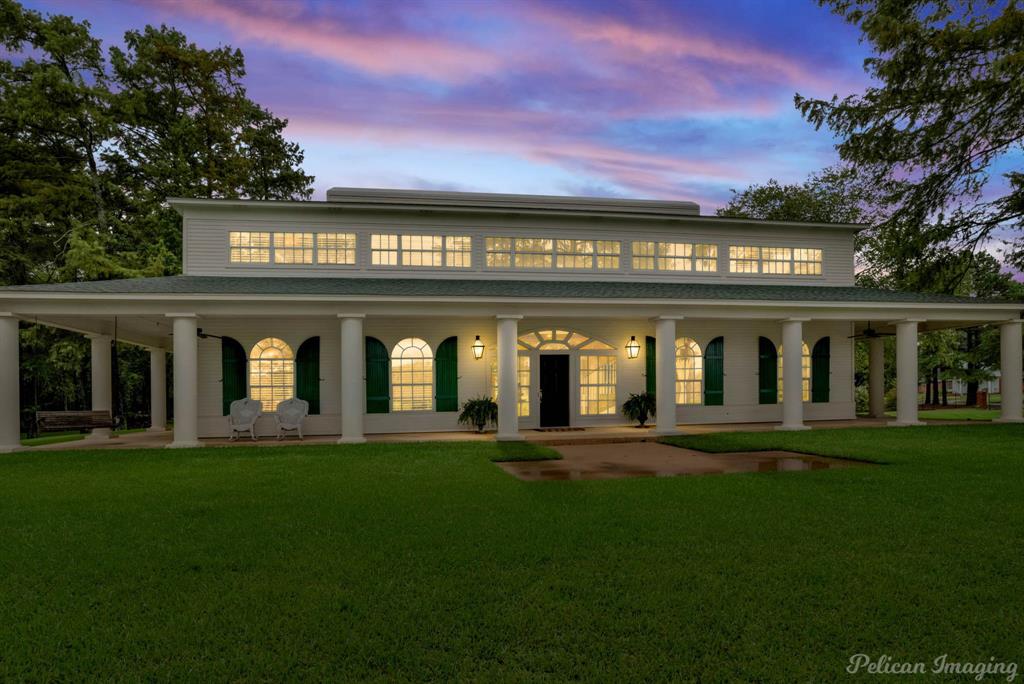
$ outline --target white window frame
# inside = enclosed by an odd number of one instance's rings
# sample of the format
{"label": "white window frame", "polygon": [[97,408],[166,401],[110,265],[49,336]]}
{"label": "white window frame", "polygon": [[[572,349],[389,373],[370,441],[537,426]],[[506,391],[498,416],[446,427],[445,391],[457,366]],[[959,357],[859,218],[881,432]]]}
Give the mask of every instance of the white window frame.
{"label": "white window frame", "polygon": [[[577,356],[577,408],[580,418],[597,418],[618,415],[618,402],[619,361],[617,353],[605,351],[581,351]],[[602,359],[611,360],[612,382],[584,383],[584,372],[598,372],[600,368],[586,369],[584,367],[590,359]],[[591,399],[586,396],[586,389],[591,388],[611,388],[611,398],[601,399],[597,398]],[[607,404],[607,410],[592,412],[584,409],[594,403],[599,405]]]}
{"label": "white window frame", "polygon": [[[806,277],[814,278],[823,276],[823,265],[824,251],[820,248],[783,246],[729,245],[729,273],[733,275],[752,275]],[[754,265],[754,270],[737,270],[736,266],[741,263]],[[742,249],[744,256],[737,256]]]}
{"label": "white window frame", "polygon": [[[249,396],[262,402],[262,410],[269,413],[275,410],[278,403],[295,397],[296,385],[296,359],[295,354],[290,345],[281,338],[271,336],[262,338],[251,347],[248,354],[247,382]],[[269,382],[257,384],[253,382],[254,374],[259,377],[265,376],[273,380],[275,376],[282,375],[290,378],[290,384]],[[276,348],[285,354],[279,358],[261,358],[265,349]],[[274,400],[275,388],[286,388],[286,395]],[[262,396],[264,388],[270,390],[272,405]],[[265,365],[269,367],[267,371],[260,370]],[[258,349],[260,355],[256,355]]]}
{"label": "white window frame", "polygon": [[718,271],[718,243],[698,242],[673,242],[650,240],[633,240],[631,244],[631,264],[634,271],[670,273],[685,273],[689,272],[714,273]]}
{"label": "white window frame", "polygon": [[[391,396],[391,411],[397,413],[404,413],[429,412],[435,410],[436,353],[429,343],[423,338],[409,336],[401,339],[392,346],[389,357],[391,367],[389,381]],[[422,357],[410,357],[410,359],[428,361],[429,368],[425,371],[404,371],[396,368],[396,360],[402,360],[402,355],[396,356],[399,346],[406,342],[423,344],[409,344],[401,349],[402,354],[409,349],[416,348],[429,353],[429,359]],[[399,395],[397,391],[397,387],[415,387],[428,388],[427,397],[427,405],[413,408],[398,408]],[[396,382],[396,373],[400,381],[402,374],[408,372],[426,372],[429,377],[429,382]],[[417,401],[414,397],[413,402]]]}
{"label": "white window frame", "polygon": [[[368,264],[371,269],[456,270],[467,270],[472,268],[473,256],[473,236],[465,234],[427,233],[370,232],[369,237],[369,251]],[[408,255],[437,255],[437,263],[420,264],[406,263]],[[413,246],[415,242],[424,240],[437,241],[438,249],[424,249]],[[394,254],[394,263],[375,263],[375,257],[380,253]],[[468,241],[468,250],[454,250],[455,239]],[[386,240],[387,247],[374,247],[375,242],[382,242]],[[454,265],[456,254],[464,264]]]}
{"label": "white window frame", "polygon": [[[619,240],[606,240],[594,238],[505,236],[484,236],[484,266],[489,270],[538,272],[543,271],[611,271],[620,269],[623,243]],[[551,243],[543,249],[523,249],[525,241],[541,241]],[[520,265],[527,260],[547,262],[544,265]]]}
{"label": "white window frame", "polygon": [[[320,231],[316,230],[264,230],[228,231],[228,267],[265,267],[269,268],[308,267],[334,268],[339,267],[355,267],[358,262],[358,234],[353,232]],[[351,251],[353,258],[351,262],[320,262],[321,236],[341,237],[352,241],[353,248],[329,248],[335,251]],[[278,261],[278,249],[292,251],[299,250],[310,252],[310,260]],[[309,235],[312,239],[310,246],[297,248],[278,244],[285,241],[283,237],[295,235]],[[266,260],[251,261],[234,261],[234,253],[259,250],[266,251]],[[244,245],[237,236],[263,236],[267,236],[265,245],[254,244],[251,239]]]}

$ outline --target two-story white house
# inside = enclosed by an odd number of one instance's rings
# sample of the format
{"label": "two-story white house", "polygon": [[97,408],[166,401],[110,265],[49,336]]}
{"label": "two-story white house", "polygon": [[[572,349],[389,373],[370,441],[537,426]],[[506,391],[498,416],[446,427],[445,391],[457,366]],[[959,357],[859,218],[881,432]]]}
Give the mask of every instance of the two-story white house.
{"label": "two-story white house", "polygon": [[[253,396],[270,412],[279,401],[296,395],[311,402],[306,433],[339,435],[342,442],[362,442],[366,433],[453,431],[461,404],[470,397],[494,396],[499,406],[498,439],[519,439],[523,430],[625,424],[619,408],[631,393],[652,392],[657,398],[656,432],[673,434],[679,424],[777,421],[782,429],[802,429],[807,420],[854,419],[854,349],[865,330],[897,335],[898,425],[917,423],[917,341],[919,332],[988,323],[1001,324],[1004,419],[1021,420],[1021,302],[986,301],[854,287],[854,237],[861,226],[760,221],[700,216],[697,205],[686,202],[335,188],[320,202],[170,199],[183,218],[182,276],[0,288],[0,450],[18,445],[18,319],[84,332],[93,339],[93,408],[110,409],[109,344],[116,327],[118,339],[152,350],[154,429],[165,428],[165,352],[173,351],[174,447],[197,446],[200,438],[226,436],[225,414],[232,400]],[[883,416],[883,338],[871,336],[871,414]]]}

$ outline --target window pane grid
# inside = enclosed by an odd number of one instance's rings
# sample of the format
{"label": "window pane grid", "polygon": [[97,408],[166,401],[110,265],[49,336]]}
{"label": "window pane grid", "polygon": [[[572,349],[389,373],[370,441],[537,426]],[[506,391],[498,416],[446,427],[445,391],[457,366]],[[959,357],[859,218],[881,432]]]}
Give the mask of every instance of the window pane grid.
{"label": "window pane grid", "polygon": [[314,233],[275,232],[273,236],[274,254],[274,264],[313,264]]}
{"label": "window pane grid", "polygon": [[468,268],[471,266],[472,240],[469,236],[445,236],[445,266],[456,268]]}
{"label": "window pane grid", "polygon": [[316,233],[317,264],[353,265],[356,263],[356,235],[352,233]]}
{"label": "window pane grid", "polygon": [[270,263],[270,232],[258,232],[230,231],[229,236],[229,258],[232,263]]}
{"label": "window pane grid", "polygon": [[676,404],[697,405],[702,404],[703,360],[701,350],[697,342],[689,338],[682,338],[676,341]]}
{"label": "window pane grid", "polygon": [[[801,371],[802,385],[802,401],[806,402],[810,401],[811,377],[811,356],[807,343],[802,343]],[[777,351],[778,357],[777,388],[778,401],[783,402],[783,346],[780,344]]]}
{"label": "window pane grid", "polygon": [[392,402],[394,411],[422,411],[431,410],[433,406],[433,355],[430,347],[424,340],[417,338],[406,338],[397,343],[392,352],[391,360]]}
{"label": "window pane grid", "polygon": [[443,240],[441,236],[413,235],[402,235],[401,240],[401,264],[405,266],[428,267],[438,267],[442,265]]}
{"label": "window pane grid", "polygon": [[580,415],[613,415],[617,414],[616,389],[617,379],[616,356],[601,354],[581,354],[579,358],[580,370]]}
{"label": "window pane grid", "polygon": [[532,238],[515,238],[514,243],[514,263],[517,268],[528,268],[532,269],[543,268],[550,268],[552,264],[552,249],[553,243],[552,239]]}
{"label": "window pane grid", "polygon": [[710,272],[717,271],[717,244],[704,244],[644,241],[633,241],[632,246],[633,257],[632,261],[634,270],[654,270],[676,272],[685,272],[689,271]]}
{"label": "window pane grid", "polygon": [[730,273],[761,273],[769,275],[822,275],[822,250],[814,248],[730,246]]}
{"label": "window pane grid", "polygon": [[596,265],[598,269],[618,269],[620,265],[621,242],[617,241],[608,241],[600,240],[596,242]]}
{"label": "window pane grid", "polygon": [[389,265],[393,266],[398,264],[398,235],[394,234],[373,234],[371,237],[371,265]]}
{"label": "window pane grid", "polygon": [[556,256],[556,264],[557,268],[586,269],[594,268],[594,242],[590,240],[557,240],[555,244]]}
{"label": "window pane grid", "polygon": [[249,369],[250,396],[254,399],[261,401],[263,412],[269,412],[276,410],[278,403],[294,396],[294,358],[290,347],[279,338],[266,338],[256,344],[250,352]]}

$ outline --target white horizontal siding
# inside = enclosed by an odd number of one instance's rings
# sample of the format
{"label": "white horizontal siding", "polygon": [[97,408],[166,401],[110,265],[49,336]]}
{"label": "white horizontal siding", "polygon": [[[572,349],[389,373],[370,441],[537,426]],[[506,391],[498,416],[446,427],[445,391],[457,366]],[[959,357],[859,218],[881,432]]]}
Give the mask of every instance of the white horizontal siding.
{"label": "white horizontal siding", "polygon": [[[488,218],[485,226],[479,218],[458,214],[443,216],[379,212],[321,213],[310,214],[281,211],[226,210],[186,216],[184,223],[184,272],[191,275],[233,275],[258,277],[321,276],[417,277],[578,280],[665,280],[677,282],[741,282],[755,284],[853,285],[854,237],[851,231],[815,227],[755,226],[714,221],[685,220],[630,223],[619,220],[540,219],[519,217]],[[303,265],[299,266],[229,264],[228,233],[233,230],[270,231],[355,232],[359,237],[356,266]],[[623,244],[620,270],[549,270],[489,269],[484,267],[484,238],[488,236],[618,240]],[[369,264],[369,234],[377,232],[421,234],[471,235],[474,239],[473,266],[468,269],[431,269],[403,267],[374,267]],[[771,276],[732,274],[728,272],[729,245],[771,246],[817,248],[823,249],[823,274],[819,276]],[[631,271],[629,244],[636,239],[718,244],[719,270],[713,273]]]}

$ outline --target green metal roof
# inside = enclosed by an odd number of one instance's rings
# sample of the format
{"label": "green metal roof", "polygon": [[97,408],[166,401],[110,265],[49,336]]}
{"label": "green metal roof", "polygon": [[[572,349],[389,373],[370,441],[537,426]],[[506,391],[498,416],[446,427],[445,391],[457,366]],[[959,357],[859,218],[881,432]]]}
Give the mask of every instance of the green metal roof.
{"label": "green metal roof", "polygon": [[208,295],[385,296],[435,298],[466,297],[586,299],[717,300],[746,300],[772,302],[796,301],[832,303],[836,302],[965,304],[978,303],[1024,304],[1005,300],[987,300],[941,295],[852,287],[801,285],[767,285],[720,283],[528,280],[495,279],[491,280],[419,278],[190,276],[178,275],[163,277],[14,286],[0,288],[0,297],[22,293],[40,293],[94,295],[147,295],[204,294]]}

